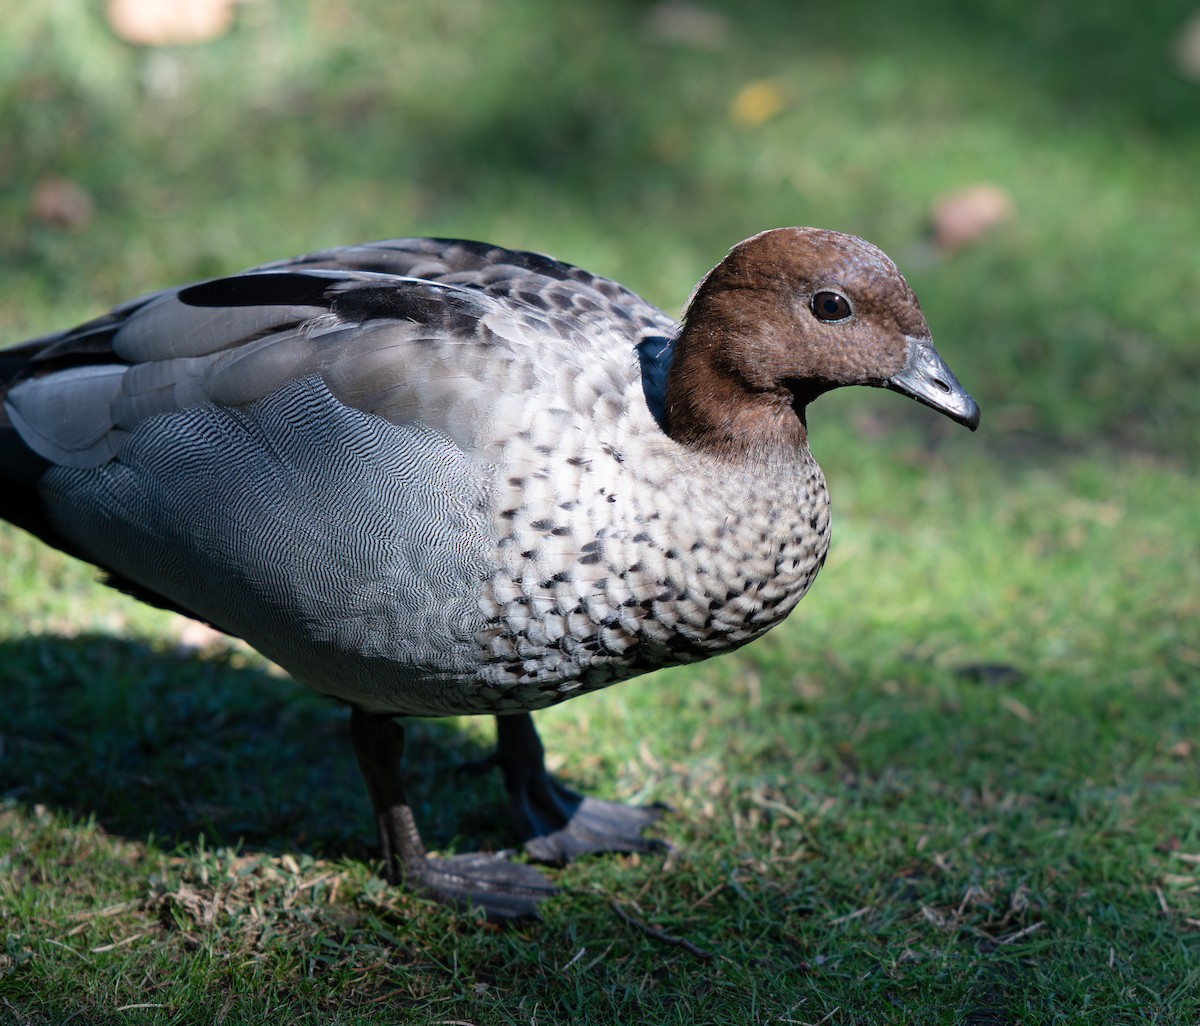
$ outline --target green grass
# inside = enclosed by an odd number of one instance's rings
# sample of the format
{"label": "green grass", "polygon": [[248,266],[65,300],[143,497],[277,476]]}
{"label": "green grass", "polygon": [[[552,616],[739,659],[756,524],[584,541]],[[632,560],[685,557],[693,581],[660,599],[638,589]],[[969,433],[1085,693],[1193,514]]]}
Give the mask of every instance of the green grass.
{"label": "green grass", "polygon": [[[0,6],[0,342],[62,327],[140,291],[330,244],[401,234],[461,235],[539,249],[619,278],[670,309],[739,237],[782,223],[819,224],[863,233],[898,259],[921,298],[942,353],[984,408],[974,437],[892,394],[835,394],[814,405],[809,423],[836,505],[832,554],[813,591],[789,623],[736,656],[623,685],[538,717],[557,771],[595,794],[670,804],[671,855],[590,860],[552,874],[563,890],[538,924],[497,931],[384,885],[376,876],[367,800],[352,757],[344,713],[288,681],[252,653],[94,584],[94,572],[0,528],[0,1023],[915,1023],[1195,1023],[1200,1016],[1200,578],[1195,397],[1200,313],[1199,88],[1174,72],[1170,46],[1192,5],[1167,1],[1131,19],[1127,5],[849,3],[832,15],[795,4],[711,5],[731,26],[715,49],[651,38],[643,4],[244,4],[234,33],[205,46],[146,52],[112,40],[96,5]],[[452,768],[488,750],[489,724],[466,720],[416,723],[408,759],[428,841],[446,851],[512,844],[498,779],[463,782]],[[956,256],[939,255],[925,238],[931,199],[983,179],[1013,195],[1017,218]],[[29,210],[34,183],[51,174],[76,180],[93,198],[95,217],[75,233],[41,223]],[[749,81],[772,80],[784,107],[761,125],[737,124],[728,105]]]}

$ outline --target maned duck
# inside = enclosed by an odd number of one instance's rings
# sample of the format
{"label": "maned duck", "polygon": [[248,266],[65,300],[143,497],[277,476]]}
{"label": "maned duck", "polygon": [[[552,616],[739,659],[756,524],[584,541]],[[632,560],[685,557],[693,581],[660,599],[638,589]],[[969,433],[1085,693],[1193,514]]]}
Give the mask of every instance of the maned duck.
{"label": "maned duck", "polygon": [[51,545],[100,566],[113,586],[238,635],[310,687],[350,706],[353,743],[371,797],[387,874],[447,902],[476,905],[497,920],[531,915],[553,888],[539,872],[500,853],[427,858],[404,789],[400,716],[497,715],[497,752],[518,829],[532,858],[558,864],[585,852],[645,850],[656,843],[642,836],[659,811],[581,798],[548,775],[530,712],[660,667],[698,660],[740,647],[782,621],[812,583],[828,551],[830,516],[825,480],[806,443],[808,402],[839,385],[879,385],[905,394],[974,429],[979,408],[938,356],[914,294],[887,255],[856,237],[812,228],[781,228],[742,241],[696,286],[680,324],[616,282],[537,254],[464,241],[414,238],[338,248],[139,298],[77,328],[0,351],[2,515]]}

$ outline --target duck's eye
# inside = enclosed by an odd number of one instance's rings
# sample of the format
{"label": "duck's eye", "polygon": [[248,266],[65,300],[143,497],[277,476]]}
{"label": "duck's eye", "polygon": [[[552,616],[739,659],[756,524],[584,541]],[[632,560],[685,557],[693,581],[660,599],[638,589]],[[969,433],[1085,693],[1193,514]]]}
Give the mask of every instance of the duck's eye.
{"label": "duck's eye", "polygon": [[848,300],[843,296],[837,293],[829,291],[820,291],[813,296],[810,305],[812,312],[818,319],[828,322],[838,321],[848,318],[852,312]]}

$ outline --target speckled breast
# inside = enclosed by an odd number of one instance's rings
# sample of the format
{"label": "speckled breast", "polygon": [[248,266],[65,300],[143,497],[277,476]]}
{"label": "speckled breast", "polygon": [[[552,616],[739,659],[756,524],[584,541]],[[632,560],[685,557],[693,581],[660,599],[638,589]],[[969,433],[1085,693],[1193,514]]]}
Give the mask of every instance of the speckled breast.
{"label": "speckled breast", "polygon": [[484,585],[483,608],[488,625],[479,635],[487,653],[473,690],[479,711],[498,712],[540,708],[659,667],[694,661],[737,648],[781,622],[808,589],[824,561],[829,544],[829,500],[821,470],[806,450],[785,463],[718,465],[710,458],[682,451],[662,435],[622,444],[599,444],[584,454],[561,453],[555,469],[524,476],[515,473],[498,481],[493,497],[498,535],[498,570]]}

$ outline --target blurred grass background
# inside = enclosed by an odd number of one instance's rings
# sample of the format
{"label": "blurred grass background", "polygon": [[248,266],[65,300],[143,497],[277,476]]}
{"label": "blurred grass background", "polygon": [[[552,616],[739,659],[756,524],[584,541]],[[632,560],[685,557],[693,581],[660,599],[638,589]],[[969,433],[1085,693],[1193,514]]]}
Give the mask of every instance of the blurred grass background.
{"label": "blurred grass background", "polygon": [[[383,887],[371,876],[368,814],[340,713],[275,675],[253,656],[93,585],[93,574],[4,528],[0,542],[0,1022],[84,1022],[1196,1022],[1200,915],[1198,761],[1197,383],[1200,366],[1200,88],[1193,4],[950,3],[548,3],[243,2],[212,40],[160,47],[123,40],[100,2],[0,3],[0,344],[63,327],[140,292],[330,245],[407,234],[461,236],[539,250],[619,279],[672,312],[733,242],[770,226],[808,223],[862,234],[891,253],[919,294],[941,352],[984,409],[975,437],[892,394],[847,392],[821,399],[809,420],[835,503],[834,549],[820,583],[788,624],[738,656],[611,690],[543,717],[563,773],[601,793],[672,803],[672,859],[595,860],[555,875],[567,890],[537,927],[495,934]],[[486,723],[422,724],[410,757],[435,845],[509,845],[496,781],[463,790],[448,770],[489,743]],[[935,233],[941,201],[986,182],[1006,217],[958,247]],[[614,915],[609,895],[631,916],[714,953],[705,963]]]}

